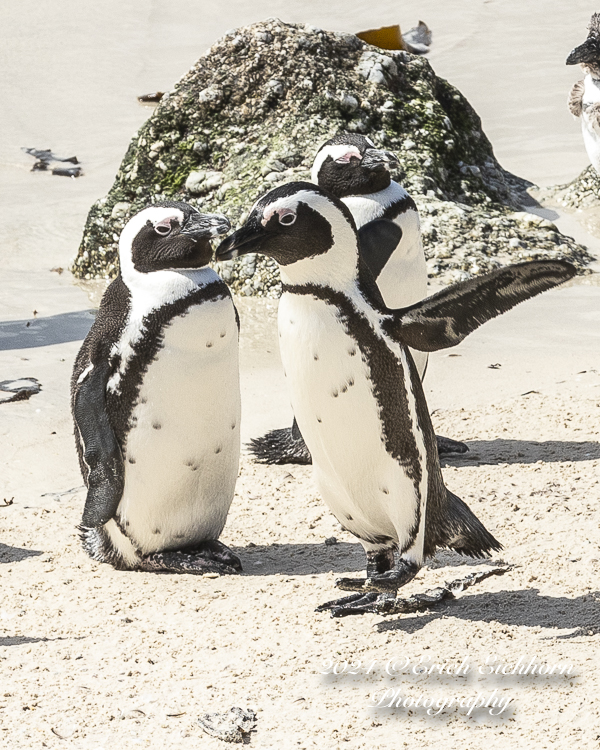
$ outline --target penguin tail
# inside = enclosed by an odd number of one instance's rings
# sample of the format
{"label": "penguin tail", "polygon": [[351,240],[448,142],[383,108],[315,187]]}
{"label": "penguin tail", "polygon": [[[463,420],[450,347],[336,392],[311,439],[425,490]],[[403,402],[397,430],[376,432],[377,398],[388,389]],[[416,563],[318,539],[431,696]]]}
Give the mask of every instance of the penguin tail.
{"label": "penguin tail", "polygon": [[437,539],[437,546],[450,548],[460,554],[475,558],[484,558],[503,549],[502,545],[485,527],[463,500],[462,500],[447,489],[446,517],[442,537]]}
{"label": "penguin tail", "polygon": [[307,465],[312,463],[311,455],[299,431],[295,436],[292,428],[284,428],[270,431],[261,437],[253,439],[246,445],[257,462],[267,464],[300,464]]}

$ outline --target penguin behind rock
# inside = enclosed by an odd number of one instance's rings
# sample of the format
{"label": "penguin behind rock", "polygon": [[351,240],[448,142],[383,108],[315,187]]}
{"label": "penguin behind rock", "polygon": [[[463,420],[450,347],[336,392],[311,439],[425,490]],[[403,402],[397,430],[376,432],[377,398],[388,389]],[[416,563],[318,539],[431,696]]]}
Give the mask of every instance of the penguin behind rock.
{"label": "penguin behind rock", "polygon": [[586,151],[594,168],[600,175],[600,13],[593,14],[588,27],[588,37],[584,43],[572,50],[566,61],[567,65],[580,64],[585,74],[584,79],[574,84],[569,95],[568,105],[572,114],[577,117],[581,117],[582,132]]}
{"label": "penguin behind rock", "polygon": [[403,310],[387,310],[370,273],[359,255],[357,231],[350,210],[338,199],[310,183],[292,183],[270,191],[256,203],[245,225],[221,243],[216,254],[220,261],[251,252],[259,252],[279,262],[283,286],[278,315],[282,361],[290,389],[292,408],[312,456],[317,485],[325,502],[344,528],[360,539],[367,556],[367,580],[338,580],[338,587],[360,592],[322,606],[337,616],[376,610],[379,603],[415,576],[426,558],[442,546],[475,557],[483,557],[502,547],[461,500],[446,489],[440,468],[435,439],[420,378],[408,348],[432,351],[456,345],[480,325],[526,299],[572,278],[576,269],[566,261],[528,262],[504,268],[446,289]]}
{"label": "penguin behind rock", "polygon": [[71,389],[76,442],[87,493],[80,529],[84,549],[93,558],[122,569],[202,573],[206,572],[235,573],[242,569],[238,558],[218,540],[232,500],[238,471],[240,444],[240,398],[238,356],[238,318],[228,287],[208,265],[212,257],[210,238],[228,232],[231,223],[223,216],[202,214],[186,203],[164,202],[145,208],[126,224],[119,241],[121,274],[108,286],[95,321],[76,358]]}
{"label": "penguin behind rock", "polygon": [[[394,309],[408,306],[423,299],[427,293],[427,267],[423,248],[418,210],[414,201],[403,187],[391,179],[390,169],[399,162],[392,152],[378,149],[368,137],[356,134],[340,134],[323,144],[315,158],[312,169],[312,181],[339,198],[350,210],[359,231],[361,255],[371,271],[387,307]],[[261,437],[250,440],[249,449],[261,463],[310,463],[311,457],[295,421],[292,428],[272,430]],[[466,444],[436,435],[439,454],[464,453],[468,451]],[[428,357],[427,352],[413,351],[412,355],[421,379],[425,374]]]}

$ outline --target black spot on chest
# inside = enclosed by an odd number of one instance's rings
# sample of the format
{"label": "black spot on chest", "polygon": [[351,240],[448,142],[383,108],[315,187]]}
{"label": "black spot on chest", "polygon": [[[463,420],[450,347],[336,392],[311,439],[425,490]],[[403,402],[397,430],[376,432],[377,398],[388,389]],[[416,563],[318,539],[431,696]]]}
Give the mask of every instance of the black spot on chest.
{"label": "black spot on chest", "polygon": [[[406,384],[418,376],[410,358],[407,353],[410,372],[405,372],[402,364],[381,338],[376,333],[367,319],[357,311],[348,298],[341,293],[315,285],[292,287],[284,285],[283,291],[295,294],[308,294],[336,308],[336,315],[346,332],[357,343],[347,351],[352,356],[359,354],[369,368],[373,392],[379,406],[383,435],[382,440],[388,453],[401,464],[416,486],[421,482],[422,468],[415,436],[415,429],[433,432],[426,408],[419,416],[419,424],[414,426],[410,411]],[[339,389],[333,389],[330,395],[336,399],[339,395]]]}

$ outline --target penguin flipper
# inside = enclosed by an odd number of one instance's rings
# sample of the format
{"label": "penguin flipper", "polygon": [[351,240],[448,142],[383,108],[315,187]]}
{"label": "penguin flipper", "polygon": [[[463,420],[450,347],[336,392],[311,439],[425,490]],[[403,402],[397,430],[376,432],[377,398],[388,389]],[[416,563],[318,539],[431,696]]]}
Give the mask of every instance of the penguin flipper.
{"label": "penguin flipper", "polygon": [[402,236],[402,229],[394,222],[388,219],[379,218],[369,222],[358,229],[359,247],[359,252],[375,279],[379,276],[392,254],[396,249]]}
{"label": "penguin flipper", "polygon": [[120,447],[109,419],[106,407],[106,386],[110,373],[110,366],[107,360],[102,360],[93,366],[90,372],[83,378],[76,391],[73,406],[73,416],[82,443],[84,464],[88,469],[86,484],[88,489],[81,524],[85,528],[98,528],[108,522],[115,514],[123,493],[124,481],[124,463]]}
{"label": "penguin flipper", "polygon": [[383,322],[383,326],[389,334],[408,346],[421,351],[434,351],[457,345],[468,335],[484,323],[505,312],[522,302],[569,280],[576,274],[576,269],[570,262],[563,260],[533,261],[511,265],[449,287],[407,308],[394,311],[388,320]]}
{"label": "penguin flipper", "polygon": [[583,110],[583,105],[582,105],[585,86],[584,81],[580,80],[573,85],[569,94],[568,103],[568,107],[572,115],[576,117],[580,117]]}

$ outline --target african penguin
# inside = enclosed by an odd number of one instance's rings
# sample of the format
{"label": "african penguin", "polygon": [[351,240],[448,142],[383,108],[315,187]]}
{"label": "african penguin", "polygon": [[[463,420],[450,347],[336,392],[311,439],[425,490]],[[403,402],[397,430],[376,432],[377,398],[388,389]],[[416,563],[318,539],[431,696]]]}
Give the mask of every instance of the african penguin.
{"label": "african penguin", "polygon": [[72,409],[81,470],[88,490],[80,530],[84,548],[91,557],[120,569],[234,573],[242,569],[239,560],[218,538],[225,524],[237,479],[240,447],[240,396],[238,358],[238,318],[228,287],[208,265],[212,257],[211,238],[228,232],[231,224],[223,215],[202,214],[186,203],[166,202],[149,206],[129,220],[119,237],[120,274],[106,290],[96,319],[76,359],[72,379]]}
{"label": "african penguin", "polygon": [[419,375],[409,350],[431,351],[453,346],[481,324],[521,302],[574,276],[574,266],[564,261],[530,262],[501,269],[450,288],[401,310],[387,310],[371,274],[359,255],[357,227],[347,206],[331,194],[308,182],[287,184],[269,192],[256,203],[244,225],[221,243],[216,256],[221,261],[254,251],[278,261],[283,286],[278,315],[281,356],[298,425],[312,455],[316,482],[323,498],[340,523],[360,540],[367,554],[367,580],[339,580],[339,587],[360,592],[322,606],[337,616],[376,610],[384,599],[414,577],[424,561],[441,546],[478,558],[502,547],[461,500],[446,489],[441,473],[433,430]]}
{"label": "african penguin", "polygon": [[[423,299],[427,293],[427,267],[422,243],[419,216],[416,204],[404,188],[390,178],[390,169],[398,164],[397,157],[391,152],[378,149],[368,137],[356,134],[339,134],[325,143],[318,151],[312,167],[312,181],[339,198],[350,210],[359,231],[361,255],[371,271],[386,305],[393,309],[408,306]],[[295,421],[292,428],[274,430],[250,441],[249,448],[258,461],[265,463],[310,463],[311,457]],[[465,444],[440,436],[436,436],[439,455],[468,452]],[[428,356],[427,352],[413,351],[412,355],[421,378],[425,375]]]}
{"label": "african penguin", "polygon": [[588,27],[588,37],[584,43],[572,50],[566,61],[567,65],[580,64],[585,74],[584,79],[575,83],[570,92],[568,104],[570,110],[573,115],[581,118],[582,133],[586,150],[592,164],[596,172],[600,173],[600,13],[593,14]]}

